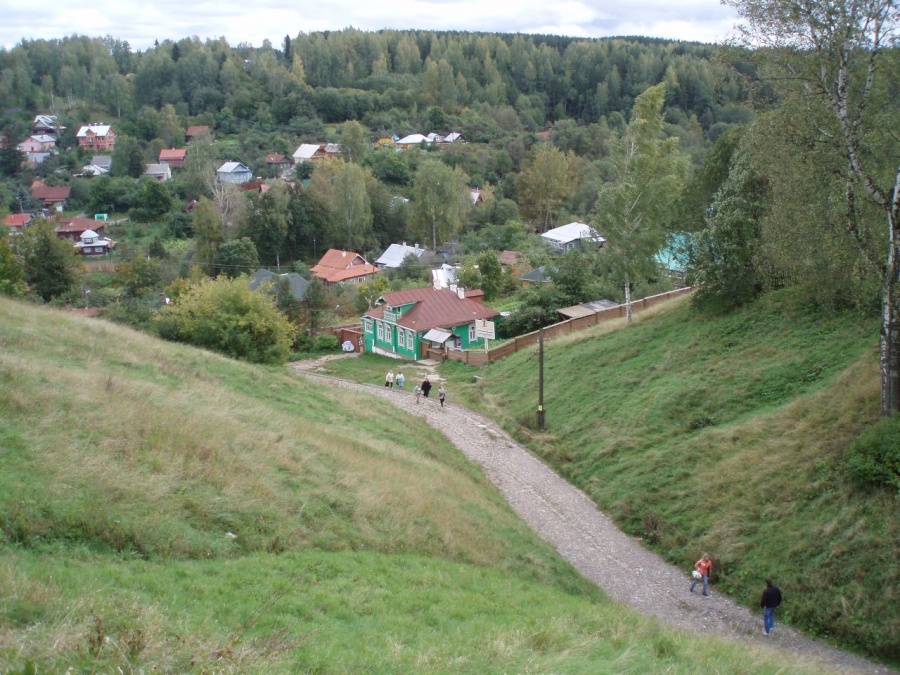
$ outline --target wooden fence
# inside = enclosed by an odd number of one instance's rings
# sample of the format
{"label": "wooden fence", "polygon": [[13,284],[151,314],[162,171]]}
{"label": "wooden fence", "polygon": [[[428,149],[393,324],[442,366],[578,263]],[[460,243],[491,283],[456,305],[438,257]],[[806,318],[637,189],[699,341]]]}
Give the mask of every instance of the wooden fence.
{"label": "wooden fence", "polygon": [[[517,337],[495,348],[486,351],[468,350],[464,351],[450,350],[445,351],[429,350],[429,357],[441,360],[453,360],[475,366],[482,366],[510,355],[520,350],[536,344],[540,338],[540,329]],[[544,339],[548,340],[582,330],[603,322],[626,316],[626,306],[623,304],[601,310],[587,316],[565,320],[544,328]],[[632,312],[636,313],[692,292],[694,287],[685,287],[632,302]]]}

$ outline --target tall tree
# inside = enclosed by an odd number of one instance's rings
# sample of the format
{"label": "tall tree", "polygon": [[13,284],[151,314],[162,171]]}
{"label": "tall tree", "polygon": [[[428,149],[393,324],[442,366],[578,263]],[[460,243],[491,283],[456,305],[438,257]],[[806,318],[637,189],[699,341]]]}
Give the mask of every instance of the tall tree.
{"label": "tall tree", "polygon": [[413,207],[414,220],[423,239],[431,238],[433,249],[438,250],[438,243],[458,234],[471,203],[470,191],[467,186],[468,177],[460,168],[452,169],[439,160],[429,159],[422,162],[417,171],[413,183],[414,202]]}
{"label": "tall tree", "polygon": [[0,294],[14,297],[23,295],[26,291],[21,263],[17,257],[13,254],[9,244],[9,237],[4,236],[0,238]]}
{"label": "tall tree", "polygon": [[53,298],[68,293],[75,284],[78,262],[71,241],[60,239],[49,221],[44,221],[25,229],[21,237],[16,237],[16,250],[22,256],[24,279],[44,301],[49,301]]}
{"label": "tall tree", "polygon": [[333,204],[336,226],[336,234],[338,238],[348,250],[358,250],[366,245],[371,233],[373,218],[371,206],[366,189],[366,171],[356,164],[344,164],[339,170],[334,179]]}
{"label": "tall tree", "polygon": [[569,162],[565,154],[548,143],[540,143],[531,157],[525,164],[515,180],[519,198],[519,204],[522,215],[542,232],[553,227],[555,218],[559,213],[565,201],[573,192],[573,177],[569,168]]}
{"label": "tall tree", "polygon": [[614,181],[604,185],[599,194],[594,221],[608,242],[607,258],[619,281],[624,286],[627,321],[632,321],[631,285],[641,277],[653,276],[657,270],[655,256],[665,243],[668,224],[673,215],[672,206],[681,188],[686,163],[678,153],[678,138],[661,139],[663,124],[662,109],[665,98],[665,82],[648,89],[636,99],[632,116],[624,135],[615,145],[613,157]]}
{"label": "tall tree", "polygon": [[[881,412],[886,415],[900,411],[900,162],[896,161],[898,144],[892,131],[896,126],[898,107],[894,45],[898,20],[897,0],[726,0],[746,22],[741,28],[742,41],[754,47],[767,47],[757,52],[774,74],[784,95],[816,99],[831,112],[831,124],[803,142],[830,144],[844,161],[843,184],[847,215],[843,226],[856,238],[863,237],[857,201],[863,194],[877,206],[885,218],[887,249],[883,260],[873,262],[880,270],[882,315],[881,336]],[[860,250],[865,256],[866,242],[860,241]]]}
{"label": "tall tree", "polygon": [[365,129],[359,122],[353,120],[344,123],[341,128],[340,138],[342,155],[345,161],[358,164],[362,164],[365,159],[368,152],[368,142]]}
{"label": "tall tree", "polygon": [[261,196],[254,198],[248,208],[247,224],[244,228],[247,237],[253,242],[262,262],[266,264],[280,264],[280,255],[285,246],[290,218],[290,192],[286,184],[278,184]]}
{"label": "tall tree", "polygon": [[192,227],[194,235],[194,263],[204,267],[204,271],[208,274],[212,274],[212,266],[215,260],[219,247],[225,239],[221,218],[214,204],[205,197],[201,197],[193,212],[193,220]]}

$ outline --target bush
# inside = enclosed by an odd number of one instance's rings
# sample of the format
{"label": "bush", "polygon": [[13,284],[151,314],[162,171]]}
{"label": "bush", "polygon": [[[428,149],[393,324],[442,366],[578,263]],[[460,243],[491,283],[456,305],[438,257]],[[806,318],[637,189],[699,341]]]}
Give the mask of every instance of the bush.
{"label": "bush", "polygon": [[900,415],[896,414],[880,419],[877,423],[864,430],[847,448],[848,464],[855,478],[866,486],[892,487],[900,493]]}
{"label": "bush", "polygon": [[314,337],[313,342],[313,350],[317,352],[331,352],[339,350],[339,342],[337,336],[330,334],[321,334]]}
{"label": "bush", "polygon": [[256,363],[282,364],[287,360],[296,331],[285,316],[279,312],[269,297],[250,290],[245,278],[232,279],[220,277],[215,280],[204,280],[191,285],[181,293],[173,305],[166,306],[156,320],[159,334],[164,338],[218,351],[228,356]]}

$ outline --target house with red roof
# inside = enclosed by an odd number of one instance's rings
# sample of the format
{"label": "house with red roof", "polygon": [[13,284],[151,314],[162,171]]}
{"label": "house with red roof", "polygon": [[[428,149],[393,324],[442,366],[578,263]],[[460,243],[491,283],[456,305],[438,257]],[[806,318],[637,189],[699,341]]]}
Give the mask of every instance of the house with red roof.
{"label": "house with red roof", "polygon": [[41,201],[45,208],[51,208],[60,211],[64,210],[65,204],[70,195],[71,189],[69,186],[47,186],[41,181],[37,181],[32,184],[31,192],[32,200]]}
{"label": "house with red roof", "polygon": [[188,126],[185,133],[186,143],[189,144],[194,141],[203,136],[211,136],[211,130],[209,126],[205,125],[196,125],[194,126]]}
{"label": "house with red roof", "polygon": [[30,225],[33,218],[32,214],[28,213],[22,213],[18,214],[11,214],[5,217],[5,224],[9,229],[9,234],[21,234],[26,227]]}
{"label": "house with red roof", "polygon": [[316,265],[310,269],[311,274],[323,281],[327,288],[342,283],[360,283],[373,277],[379,270],[357,253],[338,249],[329,249]]}
{"label": "house with red roof", "polygon": [[98,221],[91,218],[81,217],[61,220],[59,225],[55,229],[57,236],[62,239],[68,239],[77,242],[81,240],[82,236],[85,232],[92,231],[95,236],[102,235],[105,229],[105,225],[104,221]]}
{"label": "house with red roof", "polygon": [[161,149],[159,153],[158,160],[158,164],[166,164],[172,168],[179,168],[184,166],[187,150],[185,149]]}
{"label": "house with red roof", "polygon": [[426,287],[386,293],[377,300],[374,308],[365,313],[362,317],[365,351],[400,358],[417,360],[424,355],[428,347],[467,349],[483,346],[482,338],[477,335],[476,323],[497,317],[500,313],[483,304],[483,292],[479,290],[466,290],[460,287],[440,288]]}

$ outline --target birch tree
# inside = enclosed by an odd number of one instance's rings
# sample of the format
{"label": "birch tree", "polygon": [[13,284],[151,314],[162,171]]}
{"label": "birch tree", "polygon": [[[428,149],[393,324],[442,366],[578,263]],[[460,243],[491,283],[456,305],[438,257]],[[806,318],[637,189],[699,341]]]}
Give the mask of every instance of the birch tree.
{"label": "birch tree", "polygon": [[678,138],[661,139],[663,124],[662,109],[665,98],[665,82],[648,89],[635,100],[632,118],[622,138],[615,144],[613,158],[615,180],[604,185],[599,194],[594,221],[608,245],[607,258],[613,273],[624,287],[627,322],[632,322],[631,285],[640,278],[654,275],[659,270],[654,257],[665,244],[668,223],[673,217],[675,200],[680,191],[685,168],[684,158],[678,155]]}
{"label": "birch tree", "polygon": [[[739,42],[754,48],[783,94],[817,101],[830,112],[830,122],[819,127],[812,138],[800,139],[799,150],[806,143],[830,146],[842,159],[842,199],[846,206],[843,226],[858,243],[861,256],[880,274],[882,314],[880,359],[881,381],[881,413],[887,415],[900,410],[900,239],[900,167],[897,136],[892,133],[898,117],[896,49],[892,48],[897,37],[898,9],[896,0],[725,0],[737,10],[746,23],[739,27]],[[877,260],[866,254],[865,228],[860,216],[859,199],[869,199],[884,216],[884,256]]]}

